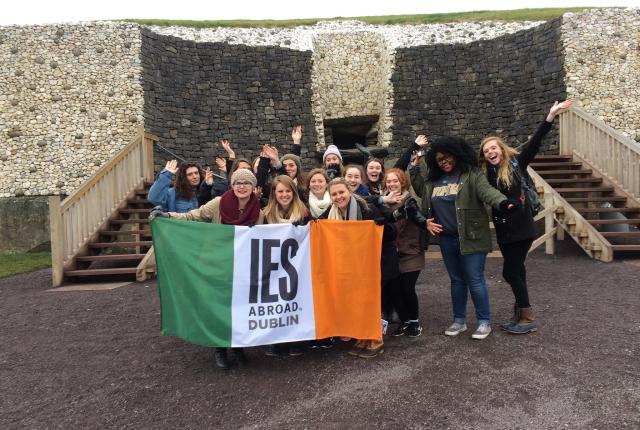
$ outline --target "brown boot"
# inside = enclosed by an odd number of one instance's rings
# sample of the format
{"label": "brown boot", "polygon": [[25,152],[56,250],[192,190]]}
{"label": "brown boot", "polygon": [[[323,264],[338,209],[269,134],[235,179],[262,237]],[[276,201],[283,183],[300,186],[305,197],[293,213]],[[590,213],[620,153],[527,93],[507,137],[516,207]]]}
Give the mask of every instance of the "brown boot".
{"label": "brown boot", "polygon": [[382,340],[370,340],[367,345],[360,353],[357,357],[364,358],[373,358],[380,355],[384,352],[384,344]]}
{"label": "brown boot", "polygon": [[534,322],[535,321],[535,317],[531,307],[527,308],[519,308],[519,318],[517,322],[517,324],[529,324]]}
{"label": "brown boot", "polygon": [[511,324],[505,327],[506,331],[513,334],[525,334],[537,331],[538,326],[535,322],[535,317],[531,309],[532,308],[520,308],[520,317],[519,321],[515,324]]}
{"label": "brown boot", "polygon": [[368,344],[368,340],[357,340],[350,351],[349,350],[348,354],[354,356],[359,356],[360,353],[365,349]]}

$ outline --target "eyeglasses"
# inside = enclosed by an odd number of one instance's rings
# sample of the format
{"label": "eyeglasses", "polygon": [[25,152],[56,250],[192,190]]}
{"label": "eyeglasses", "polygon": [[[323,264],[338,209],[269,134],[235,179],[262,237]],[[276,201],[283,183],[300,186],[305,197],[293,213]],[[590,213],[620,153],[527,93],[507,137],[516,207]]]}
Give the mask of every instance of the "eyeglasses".
{"label": "eyeglasses", "polygon": [[436,163],[440,165],[446,163],[444,162],[449,163],[453,162],[454,158],[452,155],[447,154],[437,157],[436,158]]}
{"label": "eyeglasses", "polygon": [[253,185],[249,182],[238,181],[233,184],[234,187],[249,187]]}

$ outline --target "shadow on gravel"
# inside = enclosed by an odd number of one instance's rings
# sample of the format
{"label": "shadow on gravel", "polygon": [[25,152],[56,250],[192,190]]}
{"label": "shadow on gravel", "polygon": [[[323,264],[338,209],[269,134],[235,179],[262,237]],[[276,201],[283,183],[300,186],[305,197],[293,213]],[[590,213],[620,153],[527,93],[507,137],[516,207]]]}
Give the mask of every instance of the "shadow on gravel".
{"label": "shadow on gravel", "polygon": [[[587,258],[571,241],[563,242],[554,257],[535,251],[527,263],[531,298],[541,326],[538,333],[519,337],[495,330],[485,341],[472,341],[469,331],[451,339],[441,334],[451,319],[448,279],[441,261],[430,259],[418,282],[423,330],[421,338],[388,338],[384,355],[369,361],[348,356],[346,343],[330,351],[309,350],[301,357],[278,359],[264,356],[264,348],[248,349],[249,365],[224,372],[214,367],[211,350],[159,335],[159,306],[155,283],[135,284],[107,291],[48,292],[51,271],[43,270],[0,280],[1,349],[0,354],[0,428],[373,428],[472,428],[477,429],[550,428],[640,428],[640,303],[639,260],[598,263]],[[512,306],[512,293],[501,277],[501,258],[490,258],[486,266],[495,323],[507,320]]]}

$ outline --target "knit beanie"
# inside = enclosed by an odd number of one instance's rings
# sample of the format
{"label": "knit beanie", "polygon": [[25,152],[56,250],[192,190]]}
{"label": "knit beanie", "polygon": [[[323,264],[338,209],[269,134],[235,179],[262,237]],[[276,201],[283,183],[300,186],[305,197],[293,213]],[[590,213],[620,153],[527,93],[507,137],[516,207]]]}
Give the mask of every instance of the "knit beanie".
{"label": "knit beanie", "polygon": [[333,154],[337,156],[342,164],[343,160],[340,152],[336,145],[329,145],[325,151],[323,157],[323,163],[324,165],[325,160],[328,155]]}
{"label": "knit beanie", "polygon": [[302,166],[300,157],[294,154],[286,154],[281,158],[281,162],[288,160],[294,161],[297,167],[297,171],[300,172],[302,171]]}
{"label": "knit beanie", "polygon": [[242,181],[249,182],[255,188],[257,184],[257,180],[253,173],[249,170],[244,168],[240,168],[233,173],[231,177],[231,183],[232,187],[237,181]]}

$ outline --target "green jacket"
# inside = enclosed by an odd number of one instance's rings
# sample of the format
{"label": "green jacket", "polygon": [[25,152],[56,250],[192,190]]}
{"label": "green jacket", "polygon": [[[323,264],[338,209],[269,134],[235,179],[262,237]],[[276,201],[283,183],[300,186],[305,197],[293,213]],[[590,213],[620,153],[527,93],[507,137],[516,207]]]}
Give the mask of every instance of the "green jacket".
{"label": "green jacket", "polygon": [[[459,190],[455,202],[461,253],[466,254],[489,252],[491,248],[491,236],[489,226],[489,216],[485,204],[497,208],[502,201],[506,199],[504,195],[490,185],[483,173],[477,169],[461,174]],[[433,218],[431,199],[434,186],[433,182],[427,180],[421,175],[419,167],[410,169],[411,184],[416,194],[422,197],[422,208],[427,218]]]}

